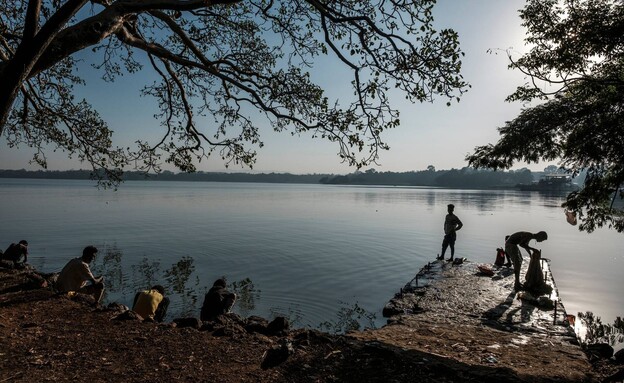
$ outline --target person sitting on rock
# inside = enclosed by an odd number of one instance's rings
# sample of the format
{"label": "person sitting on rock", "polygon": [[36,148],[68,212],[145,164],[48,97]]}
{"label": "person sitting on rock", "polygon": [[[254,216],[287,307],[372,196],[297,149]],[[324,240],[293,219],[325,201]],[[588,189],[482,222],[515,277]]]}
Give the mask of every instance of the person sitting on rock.
{"label": "person sitting on rock", "polygon": [[61,292],[76,292],[93,296],[95,300],[94,306],[98,305],[102,297],[104,289],[104,279],[102,276],[98,277],[94,277],[90,269],[89,264],[95,259],[98,249],[93,246],[88,246],[83,249],[82,257],[71,259],[65,266],[60,273],[56,282],[56,288]]}
{"label": "person sitting on rock", "polygon": [[28,260],[28,243],[26,240],[22,240],[17,243],[11,243],[9,246],[1,256],[1,260],[8,262],[15,268],[23,268]]}
{"label": "person sitting on rock", "polygon": [[150,290],[140,291],[135,296],[132,310],[138,314],[144,319],[158,322],[162,322],[166,314],[170,301],[168,297],[165,297],[165,290],[163,286],[159,285],[155,285]]}
{"label": "person sitting on rock", "polygon": [[529,242],[534,239],[538,242],[542,242],[548,238],[547,233],[543,231],[534,234],[529,232],[521,231],[513,234],[508,237],[505,243],[505,251],[509,256],[513,264],[515,281],[514,282],[514,290],[518,291],[524,288],[520,282],[519,277],[522,261],[522,256],[519,247],[524,248],[531,257],[533,251],[538,251],[538,250],[529,246]]}
{"label": "person sitting on rock", "polygon": [[212,287],[205,295],[200,317],[202,321],[207,321],[216,319],[220,315],[228,313],[234,304],[237,297],[235,293],[229,292],[226,288],[226,281],[223,277],[215,281]]}

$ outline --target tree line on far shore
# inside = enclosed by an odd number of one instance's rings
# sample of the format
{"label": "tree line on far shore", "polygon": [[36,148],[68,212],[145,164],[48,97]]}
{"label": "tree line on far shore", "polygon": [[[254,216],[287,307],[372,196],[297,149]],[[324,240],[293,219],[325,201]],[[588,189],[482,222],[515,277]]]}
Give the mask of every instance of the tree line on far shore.
{"label": "tree line on far shore", "polygon": [[476,169],[465,167],[461,169],[437,170],[430,165],[427,170],[403,172],[379,172],[374,169],[370,169],[363,172],[357,172],[346,175],[329,176],[321,178],[320,183],[328,184],[384,185],[445,187],[458,188],[511,188],[518,184],[528,184],[534,180],[534,174],[538,177],[541,173],[536,174],[527,169],[504,171],[495,171],[484,169]]}
{"label": "tree line on far shore", "polygon": [[[346,175],[324,174],[259,173],[236,173],[214,172],[175,173],[170,171],[146,175],[142,172],[134,171],[123,172],[123,181],[143,180],[164,181],[236,182],[285,183],[329,184],[336,185],[378,185],[411,186],[447,187],[456,188],[512,188],[518,184],[530,183],[541,176],[544,172],[533,172],[526,168],[518,170],[502,171],[495,171],[483,169],[474,169],[467,167],[461,169],[437,170],[431,165],[427,170],[402,172],[379,172],[374,169],[369,169],[363,172],[357,171]],[[54,171],[43,170],[31,171],[22,169],[20,170],[0,170],[0,178],[70,179],[79,179],[83,180],[97,178],[90,170],[76,170]]]}

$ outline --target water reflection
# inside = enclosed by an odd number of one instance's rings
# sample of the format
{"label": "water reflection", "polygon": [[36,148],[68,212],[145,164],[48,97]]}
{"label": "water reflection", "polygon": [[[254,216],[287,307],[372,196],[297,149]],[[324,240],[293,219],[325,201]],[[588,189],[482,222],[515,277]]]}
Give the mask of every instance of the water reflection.
{"label": "water reflection", "polygon": [[[116,245],[105,247],[99,252],[104,255],[95,260],[92,266],[93,273],[97,276],[101,275],[105,277],[105,289],[102,302],[106,304],[114,301],[131,306],[132,298],[137,291],[145,289],[157,284],[164,285],[166,293],[171,299],[172,303],[169,310],[169,317],[186,316],[196,316],[199,311],[198,302],[198,291],[202,291],[199,276],[191,277],[195,271],[194,261],[192,257],[186,256],[171,265],[168,269],[162,270],[160,262],[156,261],[151,261],[146,257],[142,258],[138,264],[131,265],[129,276],[123,262],[123,252],[116,246]],[[204,291],[208,290],[204,287]]]}
{"label": "water reflection", "polygon": [[231,291],[237,294],[237,298],[236,305],[240,314],[245,317],[249,316],[255,308],[255,301],[260,298],[260,290],[256,289],[251,279],[246,277],[245,279],[231,283],[229,287]]}
{"label": "water reflection", "polygon": [[376,191],[362,190],[353,186],[349,186],[355,201],[362,202],[367,204],[394,203],[398,201],[403,201],[425,205],[431,207],[453,203],[464,208],[473,208],[479,212],[488,213],[498,210],[511,202],[515,206],[527,206],[536,205],[548,207],[560,207],[565,200],[567,192],[535,192],[511,190],[483,190],[405,187],[383,187],[384,193]]}
{"label": "water reflection", "polygon": [[[163,285],[167,294],[171,300],[168,315],[169,319],[186,316],[198,316],[203,300],[203,296],[209,289],[207,285],[209,281],[202,282],[196,272],[194,257],[184,256],[168,268],[163,270],[159,261],[152,261],[144,256],[138,263],[131,265],[129,269],[124,267],[123,260],[123,253],[116,245],[104,246],[100,252],[102,256],[97,258],[92,265],[92,270],[95,276],[101,275],[105,277],[105,290],[102,302],[106,304],[113,302],[123,303],[130,306],[132,298],[136,292],[150,287],[157,284]],[[249,277],[239,281],[232,282],[228,287],[239,296],[234,310],[242,316],[250,316],[256,308],[256,303],[260,298],[260,291]]]}
{"label": "water reflection", "polygon": [[108,295],[113,292],[121,292],[124,288],[124,277],[121,263],[123,254],[119,248],[115,245],[109,247],[105,247],[104,250],[100,250],[99,253],[104,255],[96,258],[91,268],[94,275],[104,277],[106,287],[112,286],[112,289],[105,288],[102,298],[103,303],[108,300]]}
{"label": "water reflection", "polygon": [[145,257],[136,265],[132,265],[131,268],[133,276],[133,286],[139,286],[145,288],[150,287],[161,282],[159,277],[160,269],[160,263],[156,261],[149,261],[147,257]]}
{"label": "water reflection", "polygon": [[[99,252],[104,255],[95,260],[92,265],[93,274],[105,276],[105,294],[102,301],[105,305],[111,302],[123,303],[130,306],[132,298],[136,292],[158,284],[162,284],[171,300],[167,320],[179,317],[189,316],[198,317],[203,299],[203,295],[210,289],[206,286],[210,281],[202,282],[196,272],[194,257],[184,256],[165,270],[159,261],[153,261],[146,257],[128,268],[124,266],[122,250],[114,245],[105,247]],[[367,328],[375,328],[376,315],[362,308],[357,302],[353,303],[339,302],[342,307],[338,311],[335,318],[319,324],[316,328],[333,333],[340,333]],[[261,291],[249,277],[228,284],[228,288],[238,296],[233,311],[244,317],[254,315],[257,303],[261,298]],[[271,319],[279,316],[287,318],[293,327],[301,327],[304,320],[301,314],[301,310],[296,307],[271,307],[269,311]],[[221,277],[227,280],[227,276]]]}
{"label": "water reflection", "polygon": [[191,256],[185,256],[176,263],[172,265],[169,269],[164,271],[164,277],[166,281],[165,287],[167,291],[172,290],[177,296],[179,300],[178,310],[181,316],[196,316],[198,304],[198,291],[200,283],[199,276],[196,276],[193,284],[188,287],[191,275],[195,271],[194,260]]}
{"label": "water reflection", "polygon": [[363,308],[357,302],[350,304],[341,301],[342,308],[338,311],[336,320],[326,321],[319,324],[319,329],[331,333],[339,334],[351,331],[356,331],[365,328],[376,328],[375,324],[376,314],[370,312]]}

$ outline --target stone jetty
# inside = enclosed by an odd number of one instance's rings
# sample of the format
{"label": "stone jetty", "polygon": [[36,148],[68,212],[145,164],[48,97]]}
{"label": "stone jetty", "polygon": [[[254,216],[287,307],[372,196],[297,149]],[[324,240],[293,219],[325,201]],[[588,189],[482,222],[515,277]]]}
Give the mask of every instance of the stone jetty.
{"label": "stone jetty", "polygon": [[[548,260],[544,258],[541,262],[545,283],[550,287],[551,293],[537,298],[524,291],[516,293],[513,289],[513,269],[504,267],[499,268],[465,261],[460,264],[442,261],[429,262],[413,278],[400,289],[384,308],[384,316],[389,317],[388,325],[378,330],[356,334],[355,338],[385,342],[390,340],[401,347],[427,352],[438,357],[453,360],[467,368],[492,368],[491,374],[496,374],[496,370],[512,370],[520,381],[564,381],[577,382],[588,381],[589,363],[579,344],[559,295]],[[520,278],[525,274],[529,261],[525,260]],[[487,267],[491,272],[483,273],[478,266]]]}

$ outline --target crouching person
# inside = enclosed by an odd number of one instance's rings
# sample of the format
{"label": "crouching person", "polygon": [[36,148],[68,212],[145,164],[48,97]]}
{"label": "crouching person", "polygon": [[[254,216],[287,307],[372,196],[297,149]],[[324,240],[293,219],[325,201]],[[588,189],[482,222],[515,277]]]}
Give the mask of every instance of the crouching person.
{"label": "crouching person", "polygon": [[98,251],[96,247],[92,246],[88,246],[83,249],[82,257],[71,259],[65,266],[60,273],[56,282],[56,288],[61,292],[76,292],[93,296],[95,301],[94,306],[98,305],[102,297],[104,289],[104,279],[102,276],[98,277],[94,277],[90,269],[89,265],[95,258]]}
{"label": "crouching person", "polygon": [[200,317],[202,321],[207,321],[216,319],[220,315],[228,313],[234,304],[236,299],[236,294],[228,291],[226,288],[226,280],[222,278],[215,280],[212,288],[206,293],[202,307]]}
{"label": "crouching person", "polygon": [[170,301],[168,297],[165,297],[165,291],[163,286],[159,285],[155,285],[149,290],[138,292],[135,296],[132,310],[138,314],[146,320],[150,320],[158,322],[162,322],[167,312]]}
{"label": "crouching person", "polygon": [[4,253],[0,252],[0,260],[5,261],[12,268],[23,269],[25,266],[28,259],[28,243],[26,240],[22,240],[17,243],[11,243]]}

